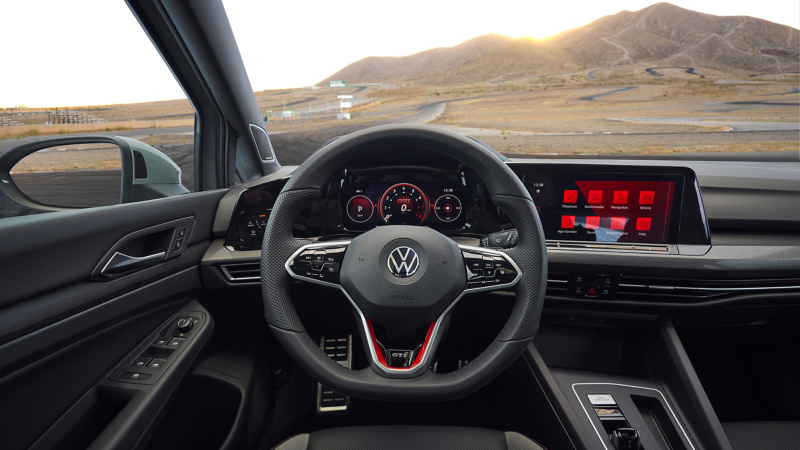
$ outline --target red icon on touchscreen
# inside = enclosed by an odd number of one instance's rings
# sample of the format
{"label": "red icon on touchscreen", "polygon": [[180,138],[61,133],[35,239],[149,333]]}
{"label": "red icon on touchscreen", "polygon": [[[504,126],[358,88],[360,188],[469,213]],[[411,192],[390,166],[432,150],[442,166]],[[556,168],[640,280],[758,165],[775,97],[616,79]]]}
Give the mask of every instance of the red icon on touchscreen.
{"label": "red icon on touchscreen", "polygon": [[567,228],[571,229],[574,228],[575,222],[575,216],[568,216],[564,215],[566,216],[562,216],[561,224],[561,228]]}
{"label": "red icon on touchscreen", "polygon": [[588,203],[593,204],[598,204],[602,202],[603,192],[600,190],[590,190],[588,194]]}
{"label": "red icon on touchscreen", "polygon": [[614,230],[624,230],[626,221],[626,217],[612,217],[611,220],[611,229]]}
{"label": "red icon on touchscreen", "polygon": [[566,203],[577,203],[578,194],[578,190],[566,190],[564,191],[564,195],[563,202]]}
{"label": "red icon on touchscreen", "polygon": [[628,201],[628,191],[614,191],[613,199],[613,203],[616,204],[626,204]]}
{"label": "red icon on touchscreen", "polygon": [[651,222],[651,218],[639,217],[641,218],[637,218],[636,226],[636,230],[639,231],[648,231],[650,230]]}
{"label": "red icon on touchscreen", "polygon": [[598,229],[599,227],[600,221],[600,217],[598,216],[587,216],[586,219],[586,223],[585,228],[588,229]]}
{"label": "red icon on touchscreen", "polygon": [[640,193],[639,200],[639,204],[642,205],[652,205],[654,202],[654,191],[641,191]]}

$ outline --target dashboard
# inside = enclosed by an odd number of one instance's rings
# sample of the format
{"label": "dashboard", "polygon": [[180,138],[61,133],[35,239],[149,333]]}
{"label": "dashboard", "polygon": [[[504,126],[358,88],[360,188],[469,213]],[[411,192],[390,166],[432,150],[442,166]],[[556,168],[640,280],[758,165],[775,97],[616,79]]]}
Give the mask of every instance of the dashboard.
{"label": "dashboard", "polygon": [[[695,172],[685,167],[659,167],[540,164],[511,164],[533,198],[549,245],[593,248],[634,249],[638,243],[641,250],[668,251],[675,245],[710,245],[710,239]],[[456,163],[440,162],[423,166],[386,166],[354,165],[338,168],[329,178],[322,196],[301,214],[295,224],[295,237],[323,240],[352,237],[376,227],[386,225],[406,225],[430,227],[452,237],[477,238],[511,229],[515,226],[494,203],[483,180],[470,168]],[[240,196],[226,242],[234,250],[259,249],[270,210],[286,180],[250,188]]]}
{"label": "dashboard", "polygon": [[[800,187],[797,172],[799,168],[757,163],[581,160],[506,160],[533,198],[547,241],[549,271],[547,289],[550,302],[610,300],[622,312],[630,305],[683,305],[688,308],[706,301],[745,297],[767,293],[772,295],[800,292],[797,264],[800,259],[800,236],[796,232],[800,219]],[[338,167],[328,177],[320,197],[296,218],[292,231],[297,238],[325,241],[350,239],[373,228],[391,224],[431,227],[464,245],[507,248],[516,244],[514,225],[494,203],[485,183],[470,167],[447,158],[427,159],[416,157],[387,162],[383,153],[370,160]],[[260,278],[259,260],[263,235],[273,205],[295,168],[287,167],[267,178],[253,181],[231,190],[221,201],[214,224],[215,240],[204,258],[203,273],[208,287],[254,286]],[[754,171],[765,174],[761,178],[753,176]]]}

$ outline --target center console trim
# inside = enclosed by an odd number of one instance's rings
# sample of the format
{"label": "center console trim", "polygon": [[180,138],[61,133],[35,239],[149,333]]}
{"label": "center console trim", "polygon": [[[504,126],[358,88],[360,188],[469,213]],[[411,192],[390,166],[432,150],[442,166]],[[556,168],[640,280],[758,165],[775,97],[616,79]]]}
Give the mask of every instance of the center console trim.
{"label": "center console trim", "polygon": [[665,396],[660,390],[653,388],[615,383],[572,383],[572,390],[591,425],[606,450],[609,450],[603,438],[597,429],[580,397],[575,388],[577,386],[614,386],[655,391],[660,395],[682,432],[687,441],[693,450],[697,450],[672,407]]}

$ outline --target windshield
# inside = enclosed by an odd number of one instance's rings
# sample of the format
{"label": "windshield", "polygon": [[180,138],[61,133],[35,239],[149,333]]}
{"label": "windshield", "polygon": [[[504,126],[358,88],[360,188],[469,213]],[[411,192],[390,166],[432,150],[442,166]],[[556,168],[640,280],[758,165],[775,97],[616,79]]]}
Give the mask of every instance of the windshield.
{"label": "windshield", "polygon": [[[323,3],[310,6],[296,2],[228,2],[225,6],[267,129],[281,164],[298,164],[329,139],[371,126],[392,123],[428,124],[477,138],[509,157],[777,161],[799,161],[800,152],[800,4],[795,1],[730,2],[706,0],[674,4],[639,1],[611,2],[564,2],[544,6],[537,2],[497,1],[479,8],[459,2],[352,2],[342,5]],[[82,24],[88,20],[85,11],[96,11],[97,28],[69,30],[75,37],[71,54],[84,54],[77,69],[49,40],[55,33],[34,34],[23,18],[45,16],[52,29],[67,31],[63,19],[80,13],[53,1],[50,9],[23,2],[12,7],[17,11],[0,19],[10,35],[29,35],[41,41],[41,51],[33,52],[25,45],[6,47],[7,61],[14,60],[16,69],[2,71],[0,143],[30,136],[65,132],[59,123],[72,114],[84,120],[101,120],[103,130],[113,130],[116,123],[153,122],[141,135],[160,145],[186,144],[190,122],[167,126],[167,121],[193,119],[193,109],[152,48],[123,2],[91,2],[92,8],[81,8]],[[137,69],[121,76],[116,62],[136,58]],[[113,58],[96,58],[98,51]]]}

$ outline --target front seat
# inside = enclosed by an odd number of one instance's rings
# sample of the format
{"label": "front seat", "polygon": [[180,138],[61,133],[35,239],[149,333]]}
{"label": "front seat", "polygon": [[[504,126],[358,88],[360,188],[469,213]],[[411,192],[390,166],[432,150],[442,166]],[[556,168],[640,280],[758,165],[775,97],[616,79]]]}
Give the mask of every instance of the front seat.
{"label": "front seat", "polygon": [[407,450],[411,449],[446,450],[547,450],[541,445],[521,434],[514,432],[506,432],[477,428],[440,426],[401,426],[370,426],[328,429],[306,434],[300,434],[290,438],[278,445],[274,450]]}

